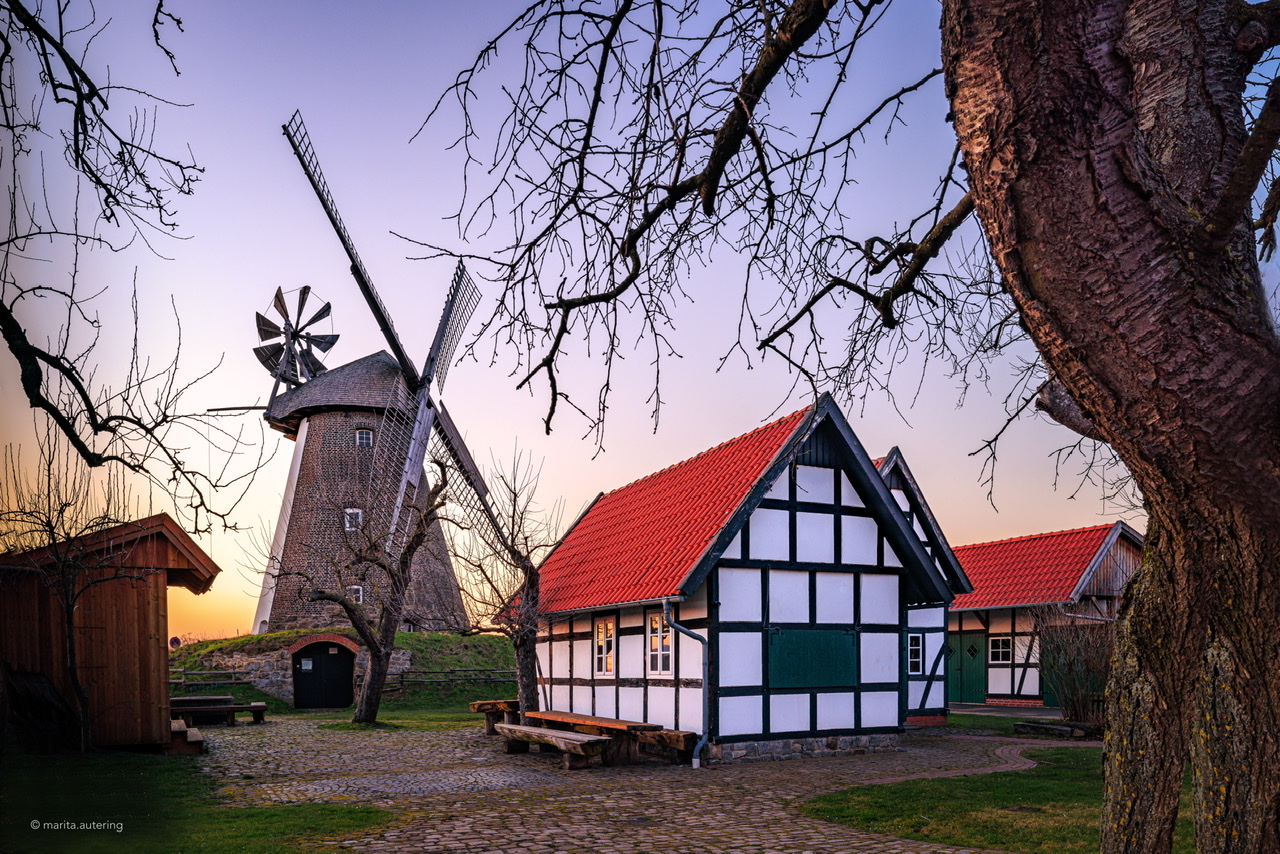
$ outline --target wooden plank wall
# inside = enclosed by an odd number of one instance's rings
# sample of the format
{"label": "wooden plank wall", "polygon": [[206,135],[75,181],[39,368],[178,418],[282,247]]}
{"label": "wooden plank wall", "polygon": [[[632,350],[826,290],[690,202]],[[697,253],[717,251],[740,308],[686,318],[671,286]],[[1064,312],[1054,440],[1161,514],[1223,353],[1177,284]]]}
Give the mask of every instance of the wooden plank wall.
{"label": "wooden plank wall", "polygon": [[[143,579],[118,579],[95,585],[80,598],[76,616],[77,640],[81,677],[90,694],[94,742],[99,745],[154,745],[168,742],[168,684],[166,575],[164,569],[177,559],[176,549],[161,536],[136,541],[121,562],[132,567],[157,567],[142,573]],[[0,653],[13,668],[45,672],[71,703],[75,703],[66,674],[66,654],[59,601],[36,577],[10,577],[2,590],[4,620],[0,622]],[[106,568],[92,571],[103,577],[114,572]]]}

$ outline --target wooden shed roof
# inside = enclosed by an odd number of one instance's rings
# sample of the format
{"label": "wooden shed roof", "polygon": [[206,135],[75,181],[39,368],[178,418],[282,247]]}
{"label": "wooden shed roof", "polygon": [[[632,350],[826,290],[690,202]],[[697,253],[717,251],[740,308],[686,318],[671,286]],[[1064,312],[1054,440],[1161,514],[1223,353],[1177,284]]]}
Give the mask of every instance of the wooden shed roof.
{"label": "wooden shed roof", "polygon": [[[99,559],[102,564],[149,570],[165,570],[167,586],[179,586],[198,594],[208,591],[221,569],[182,528],[165,512],[136,521],[123,523],[65,542],[26,552],[0,556],[0,566],[7,569],[30,570],[50,565],[64,558],[71,545],[80,559]],[[165,566],[132,566],[129,561],[138,559],[136,545],[157,538],[168,544]]]}

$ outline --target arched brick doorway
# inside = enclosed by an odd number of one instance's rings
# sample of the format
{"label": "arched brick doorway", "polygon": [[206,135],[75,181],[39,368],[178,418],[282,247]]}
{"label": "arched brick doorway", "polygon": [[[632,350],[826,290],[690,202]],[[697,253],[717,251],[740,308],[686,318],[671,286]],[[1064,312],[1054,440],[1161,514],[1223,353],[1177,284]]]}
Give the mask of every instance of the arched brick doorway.
{"label": "arched brick doorway", "polygon": [[291,647],[295,708],[345,708],[353,702],[354,669],[357,646],[347,638],[333,634],[302,639]]}

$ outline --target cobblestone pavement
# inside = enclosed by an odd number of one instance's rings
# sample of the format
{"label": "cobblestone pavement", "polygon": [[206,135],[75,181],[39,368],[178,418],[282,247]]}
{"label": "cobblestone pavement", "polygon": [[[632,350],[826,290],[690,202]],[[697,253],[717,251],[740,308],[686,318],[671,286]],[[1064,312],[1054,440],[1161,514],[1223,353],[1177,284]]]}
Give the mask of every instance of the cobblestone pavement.
{"label": "cobblestone pavement", "polygon": [[205,730],[209,750],[201,766],[223,784],[222,792],[233,805],[312,802],[362,803],[385,807],[397,816],[373,835],[314,841],[317,847],[364,851],[417,851],[453,854],[782,854],[846,852],[861,854],[977,854],[976,850],[933,845],[862,832],[802,816],[793,806],[821,793],[853,786],[929,776],[953,776],[1032,767],[1018,752],[1027,742],[1003,739],[912,734],[904,737],[901,752],[844,758],[768,762],[698,769],[649,761],[627,767],[562,771],[552,757],[543,754],[505,755],[500,738],[484,737],[482,727],[440,732],[405,730],[370,733],[318,730],[312,721],[278,720],[265,725]]}

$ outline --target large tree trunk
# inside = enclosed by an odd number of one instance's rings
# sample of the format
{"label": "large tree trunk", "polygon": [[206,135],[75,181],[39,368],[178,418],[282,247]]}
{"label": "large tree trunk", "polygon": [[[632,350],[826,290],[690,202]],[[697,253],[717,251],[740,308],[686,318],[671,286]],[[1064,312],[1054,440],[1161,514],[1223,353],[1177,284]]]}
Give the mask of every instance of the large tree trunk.
{"label": "large tree trunk", "polygon": [[536,626],[521,626],[512,635],[515,656],[518,697],[520,703],[521,723],[528,723],[526,713],[539,709],[539,702],[537,681]]}
{"label": "large tree trunk", "polygon": [[370,724],[376,723],[392,655],[395,648],[395,634],[398,627],[401,608],[395,608],[393,613],[384,602],[375,636],[365,638],[368,656],[364,677],[352,722]]}
{"label": "large tree trunk", "polygon": [[1048,367],[1129,467],[1147,499],[1150,518],[1143,568],[1130,587],[1109,688],[1104,852],[1167,852],[1187,761],[1194,768],[1197,842],[1200,852],[1272,852],[1280,850],[1280,666],[1280,424],[1280,350],[1255,257],[1246,211],[1223,247],[1205,238],[1204,223],[1222,193],[1246,137],[1241,104],[1245,75],[1256,55],[1241,33],[1243,5],[1217,0],[1060,0],[1052,4],[1015,0],[945,0],[943,58],[954,118],[978,212],[1007,289]]}

